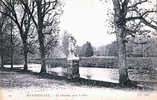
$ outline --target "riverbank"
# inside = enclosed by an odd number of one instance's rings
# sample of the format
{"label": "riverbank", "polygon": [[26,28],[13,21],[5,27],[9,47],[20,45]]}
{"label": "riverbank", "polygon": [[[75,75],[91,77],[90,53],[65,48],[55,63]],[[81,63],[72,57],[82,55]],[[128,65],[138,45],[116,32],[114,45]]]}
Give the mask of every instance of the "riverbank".
{"label": "riverbank", "polygon": [[156,96],[156,83],[147,82],[139,83],[137,84],[140,86],[134,87],[136,86],[127,87],[123,87],[116,83],[105,82],[92,80],[85,79],[81,78],[77,80],[68,80],[64,77],[47,74],[40,74],[33,72],[24,72],[15,68],[12,72],[11,70],[6,68],[7,69],[1,70],[0,71],[0,84],[1,92],[3,93],[3,97],[8,99],[3,99],[6,100],[18,100],[19,98],[23,99],[36,100],[37,98],[41,98],[38,100],[53,100],[57,98],[60,100],[82,100],[81,98],[85,99],[96,100],[121,100],[125,98],[125,100],[129,100],[131,98],[141,98],[145,97],[146,98],[142,100],[149,100],[151,99],[146,99],[147,97],[151,96]]}

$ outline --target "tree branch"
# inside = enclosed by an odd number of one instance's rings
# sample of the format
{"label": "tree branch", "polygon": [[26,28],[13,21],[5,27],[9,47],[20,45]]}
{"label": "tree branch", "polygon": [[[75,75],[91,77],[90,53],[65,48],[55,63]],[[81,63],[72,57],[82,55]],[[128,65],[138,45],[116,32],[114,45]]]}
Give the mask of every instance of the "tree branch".
{"label": "tree branch", "polygon": [[128,6],[128,9],[132,8],[130,9],[135,8],[137,7],[137,6],[142,4],[143,3],[147,2],[149,0],[140,0],[140,1],[136,3],[131,6]]}

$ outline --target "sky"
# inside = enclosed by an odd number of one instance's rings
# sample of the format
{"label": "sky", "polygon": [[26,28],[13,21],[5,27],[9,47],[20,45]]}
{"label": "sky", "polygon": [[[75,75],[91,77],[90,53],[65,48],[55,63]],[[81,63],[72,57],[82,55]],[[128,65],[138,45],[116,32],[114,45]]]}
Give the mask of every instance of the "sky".
{"label": "sky", "polygon": [[81,46],[82,45],[87,41],[91,42],[92,45],[96,47],[100,47],[99,46],[108,44],[115,40],[115,35],[108,34],[107,31],[107,21],[106,21],[108,17],[107,14],[107,10],[105,9],[112,8],[112,4],[107,4],[102,2],[102,0],[66,0],[64,10],[64,12],[61,18],[61,33],[63,34],[64,31],[67,31],[74,36],[77,41],[77,44]]}

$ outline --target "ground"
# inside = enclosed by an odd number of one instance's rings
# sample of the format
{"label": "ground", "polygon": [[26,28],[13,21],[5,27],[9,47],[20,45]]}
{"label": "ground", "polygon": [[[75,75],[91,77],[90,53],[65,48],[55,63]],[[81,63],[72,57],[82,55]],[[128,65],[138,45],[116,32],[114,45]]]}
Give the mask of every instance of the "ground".
{"label": "ground", "polygon": [[81,79],[73,81],[68,80],[63,78],[64,77],[59,77],[48,75],[42,75],[37,73],[27,72],[16,71],[4,70],[0,70],[0,90],[1,88],[0,95],[0,99],[7,100],[38,100],[80,100],[84,99],[97,100],[130,100],[139,98],[145,100],[151,100],[150,98],[154,99],[157,95],[156,90],[157,89],[156,82],[142,82],[138,84],[140,86],[136,87],[121,87],[119,84],[106,82],[92,81],[84,79]]}

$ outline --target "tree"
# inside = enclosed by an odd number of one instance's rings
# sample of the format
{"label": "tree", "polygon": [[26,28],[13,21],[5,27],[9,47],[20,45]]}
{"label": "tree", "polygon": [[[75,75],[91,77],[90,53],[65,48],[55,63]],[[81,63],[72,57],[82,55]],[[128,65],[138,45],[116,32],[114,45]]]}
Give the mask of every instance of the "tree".
{"label": "tree", "polygon": [[65,31],[63,35],[62,44],[62,48],[63,52],[66,56],[67,57],[68,57],[69,51],[68,52],[69,42],[69,37],[72,35],[70,34],[66,31]]}
{"label": "tree", "polygon": [[[85,57],[90,57],[94,55],[94,51],[92,46],[90,42],[87,41],[80,49],[82,50],[79,50],[80,54],[78,55]],[[78,49],[79,49],[79,48],[78,47]]]}
{"label": "tree", "polygon": [[[0,55],[1,59],[0,57],[1,61],[1,67],[5,66],[4,65],[4,57],[6,53],[6,51],[7,51],[9,50],[5,47],[8,46],[8,40],[10,40],[8,34],[6,33],[10,31],[7,31],[11,28],[9,27],[13,25],[10,23],[9,24],[9,19],[8,18],[5,14],[1,13],[0,18]],[[6,6],[0,5],[0,10],[6,11],[8,10],[4,7]]]}
{"label": "tree", "polygon": [[105,50],[106,56],[117,56],[117,51],[118,49],[117,42],[115,41],[105,47],[106,49]]}
{"label": "tree", "polygon": [[[58,32],[58,30],[57,26],[59,23],[58,19],[59,16],[62,12],[61,8],[61,4],[60,1],[56,0],[31,0],[30,2],[33,4],[35,4],[36,10],[35,14],[34,16],[30,9],[28,5],[25,4],[25,0],[19,0],[23,5],[24,6],[28,9],[27,10],[31,16],[31,18],[33,21],[34,25],[35,25],[38,36],[39,45],[40,45],[39,49],[41,57],[41,69],[40,73],[46,73],[46,65],[45,61],[46,57],[46,42],[45,42],[46,40],[45,35],[52,34]],[[46,28],[48,27],[50,28],[48,32],[43,32],[45,28]]]}
{"label": "tree", "polygon": [[[6,16],[3,14],[1,14],[0,19],[0,59],[2,61],[0,61],[2,69],[4,65],[4,52],[3,54],[4,48],[4,37],[5,33],[4,35],[4,29],[7,27],[5,27],[7,20]],[[2,10],[3,8],[4,10],[3,6],[0,6]]]}
{"label": "tree", "polygon": [[[28,35],[31,24],[31,20],[32,16],[31,18],[32,15],[29,13],[28,13],[26,9],[27,9],[26,7],[21,4],[20,4],[18,0],[0,0],[0,2],[7,10],[7,12],[3,10],[0,11],[3,15],[4,14],[10,18],[16,25],[19,31],[20,36],[22,40],[23,45],[24,57],[24,62],[25,60],[24,67],[25,72],[28,68],[27,62],[28,56],[28,41],[27,43],[28,39]],[[29,5],[27,6],[31,8],[30,12],[32,13],[34,12],[34,8],[35,8],[34,4],[30,5],[28,1],[23,2],[26,4],[24,5]]]}
{"label": "tree", "polygon": [[[13,34],[10,34],[11,30],[10,29],[12,28],[12,24],[10,22],[9,18],[7,18],[5,15],[5,19],[7,19],[7,20],[2,19],[0,20],[5,22],[5,24],[4,22],[2,26],[2,23],[1,22],[2,27],[1,25],[1,32],[0,37],[1,35],[0,42],[0,55],[3,55],[1,56],[2,58],[2,68],[4,64],[11,64],[11,68],[13,68],[13,63],[17,63],[23,60],[19,59],[21,58],[20,52],[21,40],[20,41],[19,36],[14,34],[14,31]],[[11,56],[16,56],[14,55],[18,56],[13,59],[12,58]]]}
{"label": "tree", "polygon": [[[24,50],[21,48],[23,48],[21,39],[20,38],[17,33],[15,36],[14,31],[12,35],[11,36],[10,32],[7,33],[5,33],[5,38],[4,36],[5,41],[4,45],[4,49],[3,53],[4,57],[4,64],[11,64],[9,65],[18,64],[22,64],[23,62],[23,55],[21,54],[21,50]],[[13,67],[14,66],[11,66],[11,70]],[[11,56],[13,56],[13,60],[12,57]],[[12,37],[12,42],[11,40]]]}
{"label": "tree", "polygon": [[77,54],[80,58],[83,54],[82,51],[82,46],[76,46],[76,56]]}
{"label": "tree", "polygon": [[[132,0],[112,0],[114,8],[114,22],[116,33],[118,44],[118,49],[119,47],[118,54],[118,63],[120,76],[119,78],[119,82],[124,85],[126,85],[131,82],[130,81],[128,76],[126,60],[126,45],[127,41],[126,37],[129,35],[132,35],[130,36],[135,37],[138,32],[138,34],[142,34],[147,30],[142,30],[143,26],[144,25],[146,25],[153,28],[153,29],[157,29],[157,27],[153,24],[157,24],[155,22],[151,20],[152,16],[150,14],[157,12],[153,9],[150,9],[140,8],[145,6],[141,4],[147,4],[148,6],[148,0],[136,0],[138,1]],[[150,21],[147,20],[149,19]],[[140,27],[141,25],[142,27]]]}
{"label": "tree", "polygon": [[86,45],[85,55],[86,57],[90,57],[94,55],[94,51],[92,46],[90,42],[87,42]]}
{"label": "tree", "polygon": [[58,32],[54,32],[56,33],[51,33],[48,35],[47,36],[46,38],[45,36],[46,41],[45,42],[45,54],[47,57],[48,59],[53,51],[54,53],[55,48],[59,45],[58,40],[58,36],[59,36]]}

